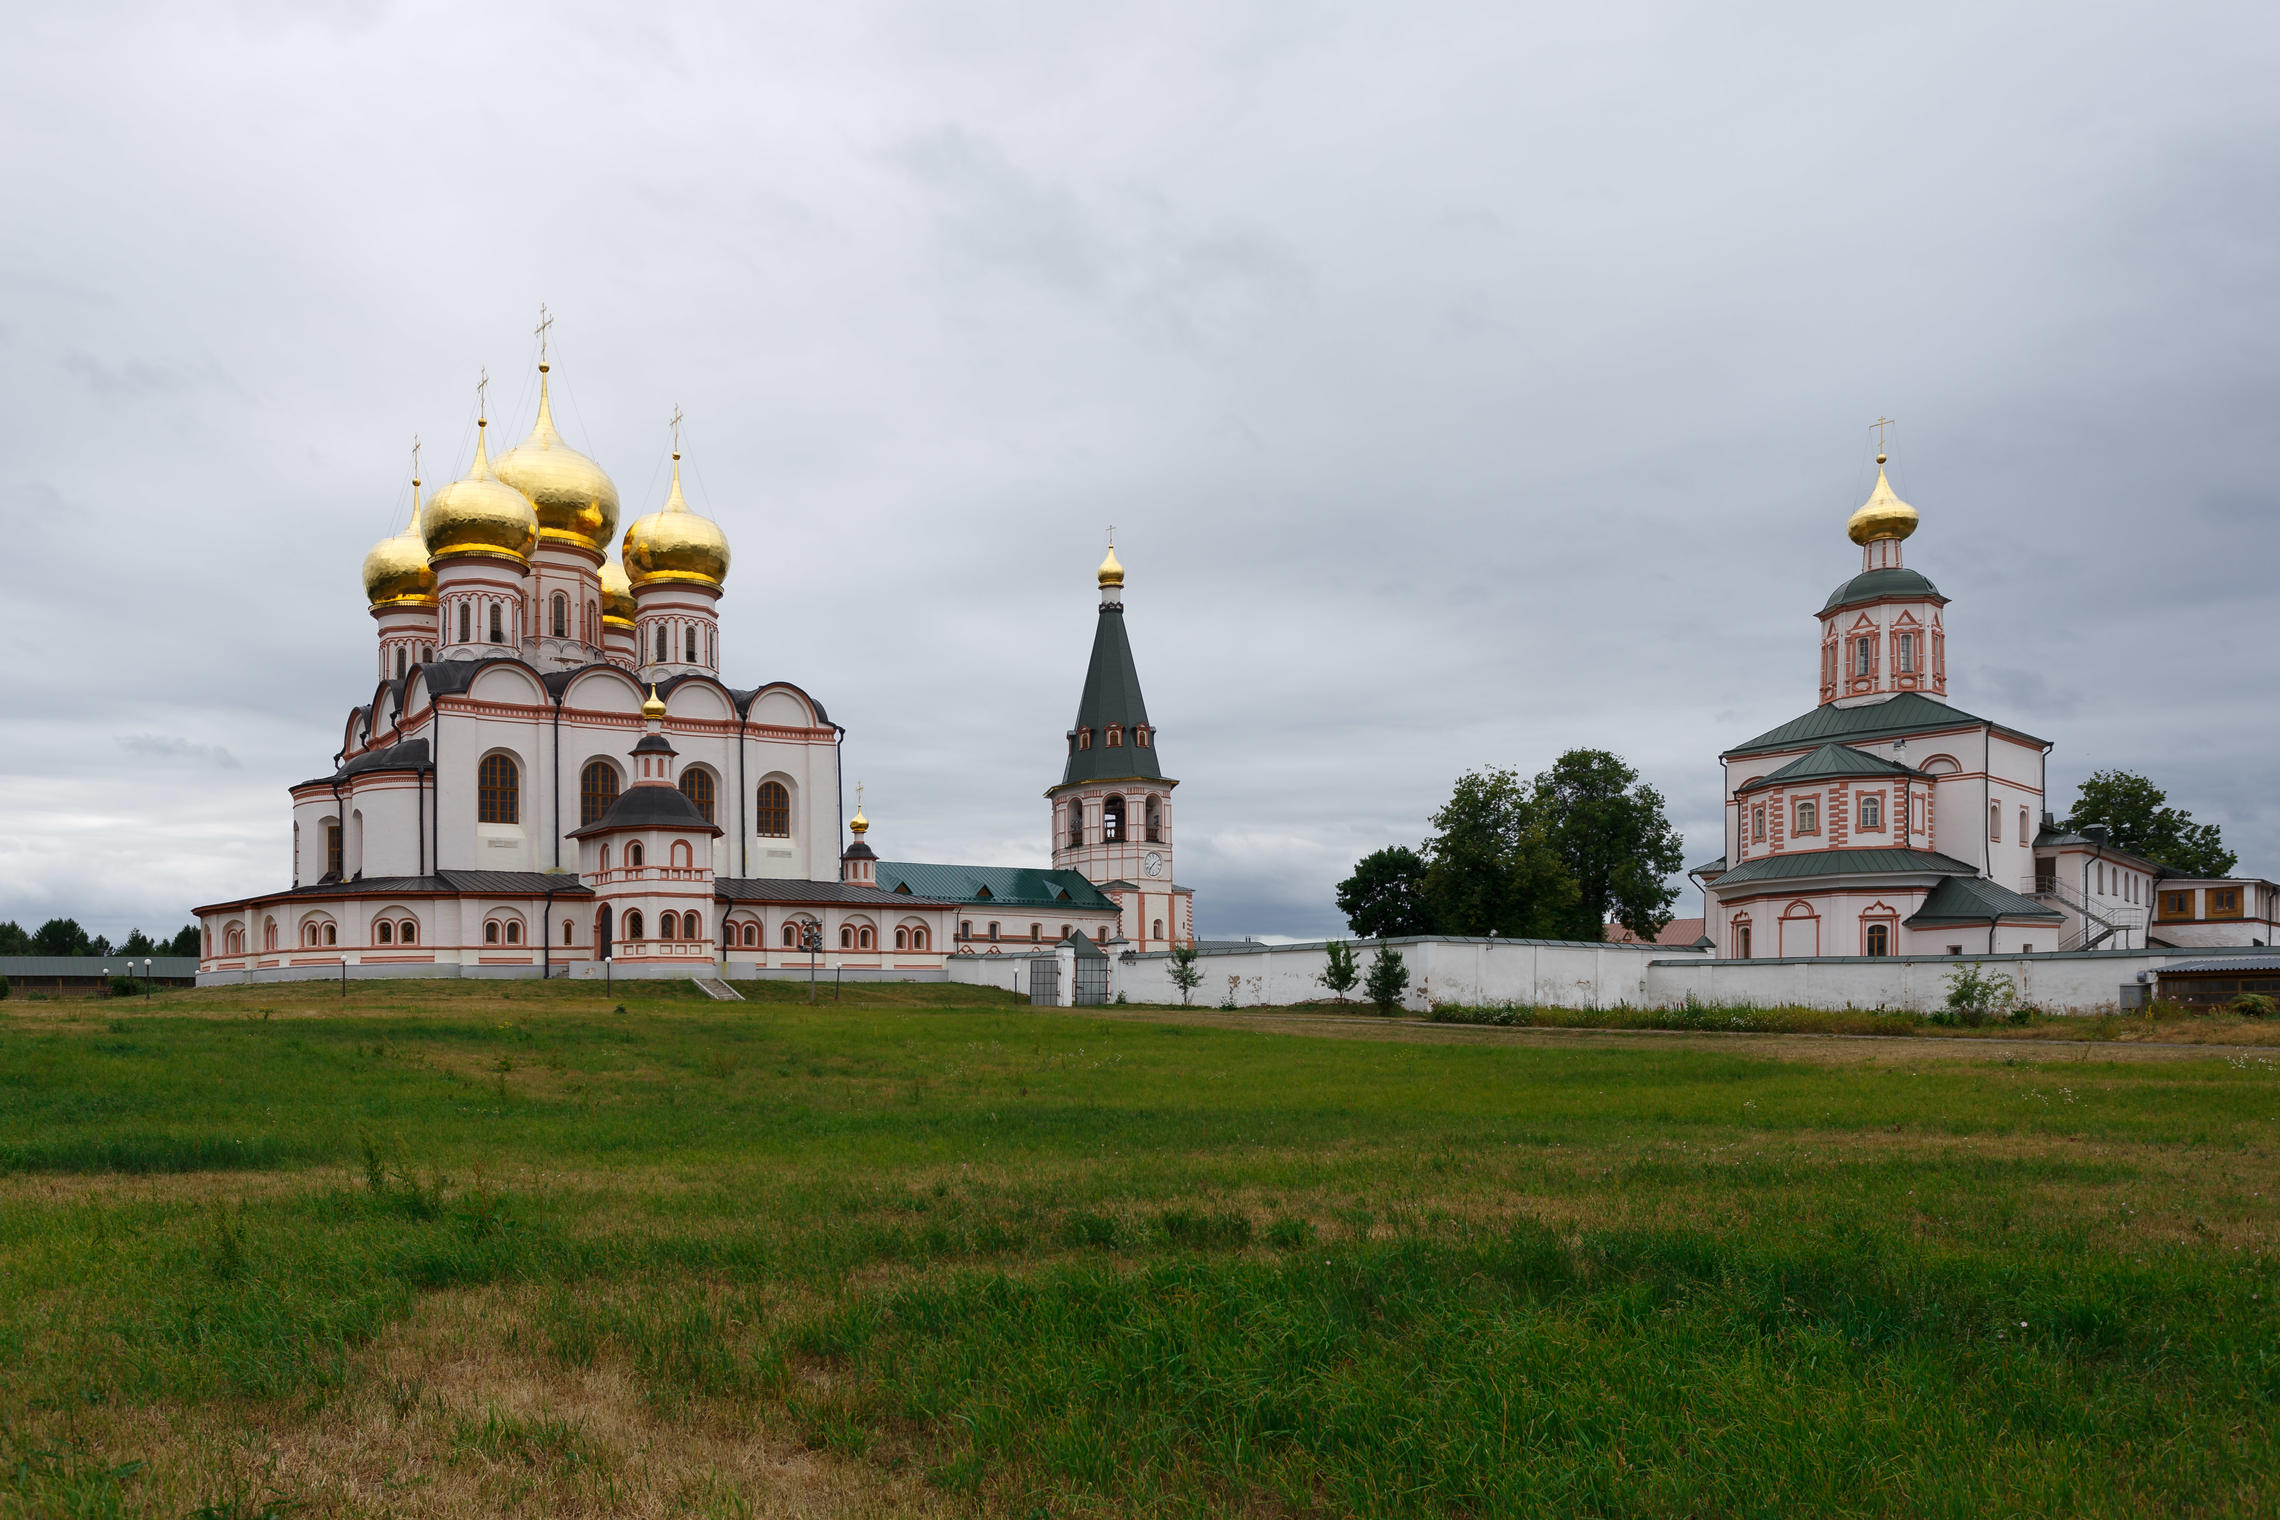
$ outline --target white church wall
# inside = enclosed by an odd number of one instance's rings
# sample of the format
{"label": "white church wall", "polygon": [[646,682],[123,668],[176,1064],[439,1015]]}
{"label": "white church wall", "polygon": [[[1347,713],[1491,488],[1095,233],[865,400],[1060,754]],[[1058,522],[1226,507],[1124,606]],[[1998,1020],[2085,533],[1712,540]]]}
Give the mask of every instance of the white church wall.
{"label": "white church wall", "polygon": [[[1386,942],[1402,955],[1412,977],[1404,1007],[1421,1012],[1436,1002],[1581,1007],[1640,1006],[1649,1000],[1648,967],[1653,959],[1675,954],[1669,947],[1456,938],[1402,938]],[[1273,1006],[1327,1000],[1333,996],[1319,981],[1327,962],[1326,945],[1320,942],[1239,950],[1204,950],[1197,960],[1205,978],[1189,998],[1195,1006]],[[1170,980],[1167,951],[1112,958],[1112,990],[1135,1002],[1179,1004],[1182,996]],[[1354,950],[1364,972],[1375,953],[1376,941],[1355,941]],[[1347,997],[1361,997],[1358,985]]]}
{"label": "white church wall", "polygon": [[[2014,949],[2024,932],[2007,928],[1999,934],[1997,955],[1691,962],[1657,961],[1649,974],[1656,1007],[1677,1007],[1691,997],[1710,1006],[1792,1006],[1930,1011],[1945,1005],[1952,974],[1960,967],[1977,965],[1987,974],[2009,975],[2024,1002],[2050,1013],[2088,1014],[2112,1009],[2121,996],[2120,988],[2160,962],[2159,956],[2120,952],[2020,955]],[[1975,931],[1983,945],[1986,930]]]}

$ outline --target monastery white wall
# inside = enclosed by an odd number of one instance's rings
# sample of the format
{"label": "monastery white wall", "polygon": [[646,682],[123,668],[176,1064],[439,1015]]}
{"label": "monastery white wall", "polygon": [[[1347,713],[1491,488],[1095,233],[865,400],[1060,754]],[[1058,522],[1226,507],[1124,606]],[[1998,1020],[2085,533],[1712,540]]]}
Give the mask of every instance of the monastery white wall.
{"label": "monastery white wall", "polygon": [[[1405,1008],[1423,1012],[1435,1003],[1513,1004],[1591,1008],[1646,1004],[1649,999],[1648,968],[1658,958],[1695,955],[1667,947],[1569,942],[1452,938],[1396,938],[1385,942],[1401,954],[1411,974]],[[1238,1007],[1284,1005],[1332,998],[1319,979],[1328,962],[1325,942],[1235,950],[1205,950],[1197,962],[1205,978],[1188,999],[1194,1006],[1221,1006],[1231,999]],[[1178,1004],[1182,996],[1170,979],[1167,951],[1111,959],[1111,997],[1121,991],[1129,1001]],[[1357,940],[1354,944],[1359,970],[1365,975],[1378,942]],[[1346,996],[1362,998],[1360,984]],[[1008,985],[1001,977],[987,984]]]}

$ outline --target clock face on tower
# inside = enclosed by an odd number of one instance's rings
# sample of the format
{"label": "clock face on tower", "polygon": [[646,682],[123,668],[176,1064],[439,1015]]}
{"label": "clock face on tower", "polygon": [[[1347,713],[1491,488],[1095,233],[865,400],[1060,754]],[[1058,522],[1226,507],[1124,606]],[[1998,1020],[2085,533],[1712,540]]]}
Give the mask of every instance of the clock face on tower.
{"label": "clock face on tower", "polygon": [[1151,877],[1159,876],[1163,869],[1163,856],[1158,852],[1150,851],[1143,860],[1143,867],[1145,874]]}

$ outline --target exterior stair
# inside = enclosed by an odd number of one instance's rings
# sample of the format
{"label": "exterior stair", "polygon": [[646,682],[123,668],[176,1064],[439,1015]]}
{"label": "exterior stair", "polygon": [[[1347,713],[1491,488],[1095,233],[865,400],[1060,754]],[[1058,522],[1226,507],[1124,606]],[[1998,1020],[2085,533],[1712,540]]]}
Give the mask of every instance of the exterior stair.
{"label": "exterior stair", "polygon": [[718,1001],[744,1001],[741,995],[723,979],[710,976],[697,976],[692,979],[696,985],[711,998]]}
{"label": "exterior stair", "polygon": [[2046,877],[2037,880],[2034,897],[2057,906],[2080,921],[2078,926],[2063,938],[2058,948],[2062,951],[2095,950],[2118,933],[2143,930],[2147,921],[2146,911],[2140,906],[2113,904],[2099,905],[2068,884],[2053,878]]}

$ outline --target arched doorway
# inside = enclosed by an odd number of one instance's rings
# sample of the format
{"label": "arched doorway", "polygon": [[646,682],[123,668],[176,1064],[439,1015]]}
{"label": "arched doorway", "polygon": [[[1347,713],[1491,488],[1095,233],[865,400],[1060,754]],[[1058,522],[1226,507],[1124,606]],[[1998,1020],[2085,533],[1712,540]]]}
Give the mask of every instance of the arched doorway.
{"label": "arched doorway", "polygon": [[596,919],[595,938],[598,957],[605,959],[612,958],[614,941],[612,911],[609,905],[605,904],[599,908]]}

